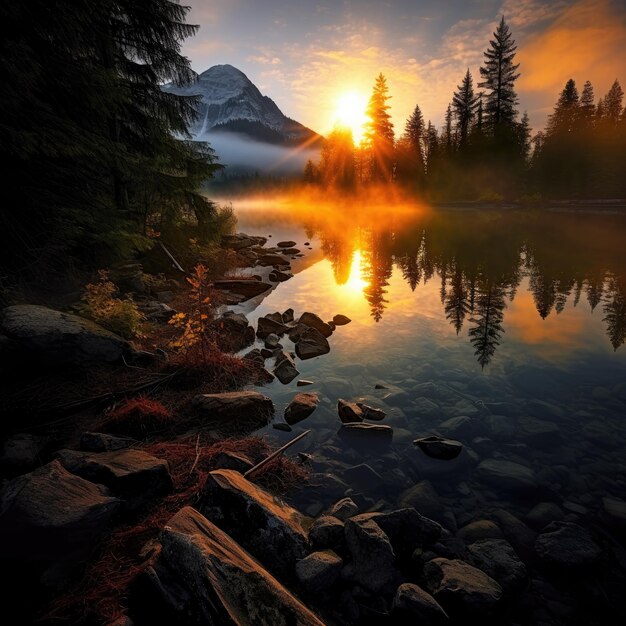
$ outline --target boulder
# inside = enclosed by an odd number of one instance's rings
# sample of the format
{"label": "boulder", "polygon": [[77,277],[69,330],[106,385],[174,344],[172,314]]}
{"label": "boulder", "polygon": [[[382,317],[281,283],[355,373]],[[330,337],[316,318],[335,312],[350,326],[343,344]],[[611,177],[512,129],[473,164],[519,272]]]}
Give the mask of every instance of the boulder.
{"label": "boulder", "polygon": [[292,308],[288,308],[282,313],[281,317],[284,324],[288,324],[294,321],[294,309]]}
{"label": "boulder", "polygon": [[424,567],[424,575],[426,582],[426,587],[447,612],[454,616],[461,616],[467,614],[488,614],[496,608],[502,596],[502,588],[496,581],[482,571],[458,559],[450,560],[438,557],[426,563]]}
{"label": "boulder", "polygon": [[232,352],[237,352],[245,348],[254,342],[255,332],[252,326],[250,326],[248,320],[244,314],[228,312],[217,318],[210,326],[216,330],[218,345],[222,350]]}
{"label": "boulder", "polygon": [[302,421],[310,416],[315,411],[319,404],[319,397],[317,393],[297,393],[286,408],[284,413],[284,417],[287,424],[292,425]]}
{"label": "boulder", "polygon": [[258,319],[257,330],[256,334],[259,338],[264,339],[271,334],[281,336],[290,329],[281,322],[277,322],[267,317],[262,317]]}
{"label": "boulder", "polygon": [[125,449],[139,443],[138,441],[130,437],[111,435],[106,433],[86,432],[81,435],[79,449],[86,452],[104,452]]}
{"label": "boulder", "polygon": [[443,460],[452,460],[459,456],[464,446],[458,441],[447,439],[437,436],[430,436],[414,440],[413,442],[423,453],[432,458]]}
{"label": "boulder", "polygon": [[91,321],[71,314],[36,305],[15,305],[5,308],[0,314],[0,331],[18,345],[20,357],[50,366],[79,365],[87,363],[112,363],[120,360],[124,354],[130,353],[130,346],[125,340]]}
{"label": "boulder", "polygon": [[374,443],[387,445],[391,444],[393,437],[393,430],[390,426],[359,423],[348,423],[342,425],[338,432],[339,436],[352,444]]}
{"label": "boulder", "polygon": [[360,519],[350,518],[345,523],[345,534],[347,546],[351,559],[349,578],[363,587],[375,593],[379,592],[391,583],[395,577],[396,571],[394,566],[395,560],[395,555],[388,537],[372,519]]}
{"label": "boulder", "polygon": [[340,547],[345,542],[344,529],[344,522],[337,518],[329,514],[320,517],[314,521],[310,528],[308,537],[311,544],[315,549],[334,549]]}
{"label": "boulder", "polygon": [[393,600],[392,608],[393,624],[418,624],[426,626],[435,626],[448,623],[448,617],[444,610],[432,596],[417,585],[409,583],[404,583],[398,587]]}
{"label": "boulder", "polygon": [[343,565],[343,561],[337,554],[330,550],[313,552],[296,564],[296,574],[300,583],[306,591],[313,593],[325,591],[331,588],[335,583],[339,577]]}
{"label": "boulder", "polygon": [[429,518],[437,519],[439,522],[442,517],[443,509],[438,494],[430,482],[425,480],[419,482],[407,489],[400,495],[399,504],[403,507],[411,507],[417,510],[421,514]]}
{"label": "boulder", "polygon": [[329,508],[327,515],[335,517],[342,521],[344,521],[353,516],[359,514],[359,508],[351,498],[347,497],[338,501]]}
{"label": "boulder", "polygon": [[525,519],[532,528],[539,531],[549,524],[550,522],[563,520],[565,515],[562,509],[556,504],[552,502],[544,502],[536,504],[527,515]]}
{"label": "boulder", "polygon": [[332,319],[333,323],[337,326],[345,325],[351,322],[352,320],[346,316],[341,314],[335,314]]}
{"label": "boulder", "polygon": [[519,593],[527,583],[528,575],[525,565],[519,558],[512,546],[505,539],[482,539],[469,545],[468,549],[473,564],[499,583],[505,593]]}
{"label": "boulder", "polygon": [[227,291],[241,297],[241,302],[251,299],[267,292],[272,289],[272,285],[252,278],[248,279],[229,279],[217,280],[213,282],[213,288],[222,291]]}
{"label": "boulder", "polygon": [[199,624],[236,624],[240,626],[254,626],[265,624],[280,626],[324,626],[322,622],[229,536],[191,507],[184,507],[169,521],[161,533],[157,560],[153,568],[149,568],[145,576],[156,602],[139,602],[155,613],[152,622]]}
{"label": "boulder", "polygon": [[280,342],[280,338],[275,333],[270,333],[265,339],[264,344],[265,348],[272,350],[272,351],[278,349],[282,349]]}
{"label": "boulder", "polygon": [[298,323],[315,329],[325,337],[329,337],[332,333],[331,327],[318,316],[316,314],[309,312],[305,312],[299,317]]}
{"label": "boulder", "polygon": [[280,248],[292,248],[297,245],[294,241],[289,240],[287,241],[282,241],[277,243],[276,246]]}
{"label": "boulder", "polygon": [[159,459],[135,448],[102,452],[87,452],[72,450],[62,450],[57,453],[60,462],[69,472],[92,482],[106,485],[114,494],[127,501],[129,508],[136,508],[154,500],[158,496],[170,492],[173,485],[167,461]]}
{"label": "boulder", "polygon": [[276,364],[273,370],[273,374],[279,379],[282,384],[287,384],[297,377],[300,373],[297,369],[291,355],[283,351],[276,357]]}
{"label": "boulder", "polygon": [[342,423],[353,423],[362,422],[364,419],[364,414],[362,409],[355,403],[346,401],[342,399],[339,399],[337,405],[338,414]]}
{"label": "boulder", "polygon": [[323,334],[313,327],[305,328],[300,334],[295,344],[296,355],[301,359],[305,360],[325,354],[330,351],[330,346]]}
{"label": "boulder", "polygon": [[107,489],[68,472],[57,459],[50,463],[6,483],[0,493],[0,552],[4,558],[22,561],[56,561],[75,562],[86,558],[108,526],[109,522],[121,503],[117,498],[110,497]]}
{"label": "boulder", "polygon": [[534,545],[536,538],[536,533],[532,531],[529,527],[511,513],[503,509],[498,509],[490,515],[498,525],[508,542],[512,544],[517,553],[526,561],[530,558],[534,556]]}
{"label": "boulder", "polygon": [[265,266],[263,267],[269,266],[274,267],[281,266],[289,264],[288,259],[284,256],[271,253],[260,256],[257,260],[258,265]]}
{"label": "boulder", "polygon": [[492,521],[483,519],[474,521],[466,525],[457,531],[456,536],[467,545],[483,539],[503,539],[503,534],[499,527]]}
{"label": "boulder", "polygon": [[590,532],[582,526],[571,522],[561,521],[554,521],[544,528],[537,538],[535,545],[535,551],[537,555],[545,564],[557,567],[567,568],[588,566],[598,561],[602,554],[601,550],[594,540]]}
{"label": "boulder", "polygon": [[239,391],[213,394],[201,394],[194,397],[192,404],[204,413],[216,419],[236,420],[241,419],[250,419],[262,425],[267,424],[274,411],[274,405],[270,398],[258,392],[252,391]]}
{"label": "boulder", "polygon": [[370,406],[361,402],[356,402],[357,406],[361,409],[363,419],[377,421],[381,421],[386,418],[386,413],[381,409]]}
{"label": "boulder", "polygon": [[230,532],[233,538],[254,556],[276,576],[287,578],[293,577],[295,561],[303,559],[307,551],[307,537],[302,525],[302,517],[297,511],[246,479],[234,470],[217,470],[209,473],[205,486],[201,495],[200,510],[207,518]]}
{"label": "boulder", "polygon": [[509,461],[498,459],[486,459],[479,464],[477,470],[479,476],[485,481],[499,488],[507,490],[532,490],[537,488],[537,482],[533,470],[521,464]]}

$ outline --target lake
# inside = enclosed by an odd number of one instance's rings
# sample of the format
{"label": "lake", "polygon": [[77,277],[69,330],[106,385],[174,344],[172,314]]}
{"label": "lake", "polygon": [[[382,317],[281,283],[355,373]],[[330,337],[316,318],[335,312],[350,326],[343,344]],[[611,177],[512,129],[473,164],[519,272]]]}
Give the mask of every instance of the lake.
{"label": "lake", "polygon": [[[291,497],[307,513],[314,516],[347,492],[365,511],[412,504],[452,531],[502,508],[537,527],[545,522],[536,518],[594,519],[610,529],[624,523],[623,499],[626,488],[626,215],[603,213],[477,210],[435,210],[402,204],[365,206],[241,201],[234,204],[242,233],[270,236],[267,246],[292,239],[305,256],[292,260],[293,278],[281,284],[257,305],[240,305],[253,324],[259,316],[293,307],[297,316],[308,310],[327,320],[341,313],[353,320],[332,333],[330,354],[306,361],[295,360],[301,375],[287,386],[276,381],[258,389],[272,398],[277,408],[276,421],[282,421],[283,410],[297,391],[319,392],[321,404],[312,416],[286,433],[269,427],[263,432],[283,443],[307,428],[313,431],[296,449],[313,455],[311,486]],[[394,432],[391,446],[341,438],[337,402],[340,398],[382,408]],[[452,462],[429,458],[411,443],[415,438],[436,434],[463,442],[463,453]],[[299,378],[313,381],[312,386],[295,387]],[[293,351],[293,344],[285,337],[284,348]]]}

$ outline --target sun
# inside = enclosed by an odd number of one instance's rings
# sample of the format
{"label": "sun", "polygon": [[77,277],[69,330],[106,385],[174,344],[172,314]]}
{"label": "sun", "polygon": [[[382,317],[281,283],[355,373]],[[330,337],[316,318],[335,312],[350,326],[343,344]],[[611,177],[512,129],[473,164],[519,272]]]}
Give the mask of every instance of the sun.
{"label": "sun", "polygon": [[334,124],[347,128],[351,130],[354,142],[358,146],[361,142],[364,135],[364,125],[369,120],[366,114],[367,102],[367,97],[355,91],[350,91],[342,94],[338,97],[336,103]]}

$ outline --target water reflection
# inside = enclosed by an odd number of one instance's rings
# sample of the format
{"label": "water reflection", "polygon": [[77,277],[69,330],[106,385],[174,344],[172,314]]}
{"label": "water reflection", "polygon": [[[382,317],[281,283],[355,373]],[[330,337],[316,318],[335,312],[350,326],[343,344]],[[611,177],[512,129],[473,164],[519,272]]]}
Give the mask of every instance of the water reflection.
{"label": "water reflection", "polygon": [[[390,278],[396,273],[402,276],[409,290],[417,293],[435,280],[440,284],[441,312],[459,336],[465,335],[472,346],[478,363],[484,368],[493,358],[510,321],[507,316],[521,283],[527,284],[532,300],[524,298],[521,306],[515,306],[515,328],[521,333],[526,325],[526,341],[540,340],[546,334],[539,325],[527,323],[533,316],[552,321],[568,306],[576,307],[584,297],[593,313],[599,309],[608,338],[615,351],[626,341],[626,256],[623,245],[626,240],[626,220],[625,216],[605,214],[450,211],[431,211],[421,208],[395,210],[380,204],[375,207],[336,206],[330,211],[299,206],[289,209],[290,219],[302,226],[309,237],[318,237],[324,256],[331,262],[335,283],[344,287],[342,294],[366,301],[372,319],[379,323],[394,304],[389,295]],[[545,323],[545,329],[551,329],[551,341],[558,339],[557,325]]]}

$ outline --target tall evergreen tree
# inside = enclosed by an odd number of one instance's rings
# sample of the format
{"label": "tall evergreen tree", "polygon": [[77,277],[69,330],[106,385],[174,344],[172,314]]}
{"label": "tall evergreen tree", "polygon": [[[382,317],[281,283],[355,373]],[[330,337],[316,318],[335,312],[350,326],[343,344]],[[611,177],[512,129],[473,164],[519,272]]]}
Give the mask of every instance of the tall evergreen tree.
{"label": "tall evergreen tree", "polygon": [[578,91],[574,80],[569,78],[555,106],[553,113],[549,116],[546,131],[548,138],[558,134],[564,135],[573,132],[577,126],[580,114],[580,107]]}
{"label": "tall evergreen tree", "polygon": [[365,128],[365,142],[370,158],[370,179],[374,181],[389,181],[391,177],[391,168],[393,155],[394,133],[393,125],[389,112],[390,106],[386,103],[391,97],[388,93],[388,85],[385,77],[381,72],[376,79],[366,111],[368,118]]}
{"label": "tall evergreen tree", "polygon": [[580,99],[580,121],[581,127],[586,128],[590,127],[592,125],[595,113],[594,92],[591,82],[587,80],[584,85]]}
{"label": "tall evergreen tree", "polygon": [[444,138],[445,148],[447,155],[451,155],[454,149],[454,142],[452,122],[453,118],[452,106],[453,105],[449,104],[446,110],[445,118],[444,119],[445,123],[444,130]]}
{"label": "tall evergreen tree", "polygon": [[426,141],[424,120],[419,105],[416,105],[411,115],[406,122],[404,137],[410,145],[412,155],[414,163],[414,170],[420,182],[423,178],[425,170],[424,146]]}
{"label": "tall evergreen tree", "polygon": [[624,93],[618,80],[615,80],[604,99],[604,120],[611,126],[617,126],[622,110]]}
{"label": "tall evergreen tree", "polygon": [[453,95],[452,106],[455,114],[457,126],[456,128],[459,144],[459,148],[462,149],[466,146],[470,128],[475,116],[479,98],[474,94],[472,77],[469,68]]}
{"label": "tall evergreen tree", "polygon": [[484,53],[484,66],[480,68],[480,73],[483,80],[477,86],[486,89],[486,121],[491,131],[497,135],[502,126],[513,126],[517,113],[516,107],[518,100],[515,90],[515,81],[521,76],[517,71],[520,65],[513,62],[517,48],[509,28],[505,21],[503,16],[499,25],[493,35],[494,39],[490,40],[490,46]]}

